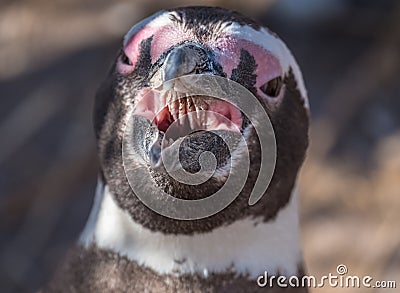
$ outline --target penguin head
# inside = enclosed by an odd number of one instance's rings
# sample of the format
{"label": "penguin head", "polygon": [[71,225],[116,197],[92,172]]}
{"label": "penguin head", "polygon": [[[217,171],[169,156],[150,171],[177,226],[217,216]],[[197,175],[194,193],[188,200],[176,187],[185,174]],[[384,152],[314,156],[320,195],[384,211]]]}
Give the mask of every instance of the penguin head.
{"label": "penguin head", "polygon": [[[278,36],[254,21],[236,12],[217,7],[184,7],[158,13],[136,24],[126,35],[119,53],[106,79],[99,88],[96,98],[94,119],[102,181],[108,186],[119,206],[130,214],[133,220],[154,231],[189,234],[199,232],[205,232],[248,216],[260,216],[266,221],[274,218],[278,212],[288,201],[308,146],[308,134],[309,118],[307,95],[300,70],[294,58],[284,43]],[[174,81],[186,76],[209,76],[227,79],[244,88],[256,98],[271,121],[276,143],[276,160],[274,172],[266,193],[256,205],[248,206],[248,198],[257,179],[261,164],[261,148],[254,121],[250,120],[235,103],[204,94],[181,94],[179,90],[180,83]],[[150,183],[146,188],[157,197],[157,191],[162,191],[176,198],[191,200],[208,197],[220,189],[225,183],[229,173],[240,167],[241,148],[248,148],[250,166],[244,186],[237,198],[225,209],[207,218],[187,221],[168,218],[153,211],[141,202],[130,185],[141,182],[129,182],[125,169],[135,170]],[[163,152],[173,148],[179,142],[176,159],[188,174],[197,174],[201,169],[201,153],[211,152],[215,159],[215,170],[207,181],[194,185],[183,183],[169,175],[162,161]],[[218,132],[227,136],[240,134],[246,144],[238,146],[239,151],[232,153]],[[123,158],[126,129],[132,126],[132,115],[143,118],[144,123],[136,123],[125,151],[130,156],[129,165],[124,164]]]}

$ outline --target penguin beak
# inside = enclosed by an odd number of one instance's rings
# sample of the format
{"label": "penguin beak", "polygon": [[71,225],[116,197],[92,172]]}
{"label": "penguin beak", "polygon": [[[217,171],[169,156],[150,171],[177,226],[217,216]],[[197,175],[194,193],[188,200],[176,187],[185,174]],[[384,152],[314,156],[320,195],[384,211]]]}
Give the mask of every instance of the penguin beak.
{"label": "penguin beak", "polygon": [[190,74],[213,74],[215,75],[219,73],[215,69],[215,59],[212,53],[207,50],[201,45],[193,42],[183,44],[172,49],[166,58],[161,69],[162,81],[166,81],[182,76]]}
{"label": "penguin beak", "polygon": [[[213,97],[201,96],[189,96],[185,91],[185,85],[181,90],[179,81],[166,82],[182,76],[197,74],[222,75],[223,73],[221,68],[215,60],[214,54],[200,44],[195,42],[188,42],[175,47],[171,50],[167,54],[161,66],[156,66],[155,72],[151,74],[150,83],[157,91],[138,93],[136,100],[135,113],[145,117],[155,123],[160,131],[165,132],[176,120],[179,126],[186,126],[192,129],[199,128],[206,130],[217,130],[222,129],[230,131],[238,131],[242,125],[242,117],[241,113],[234,105],[222,100]],[[184,132],[182,128],[181,134]]]}

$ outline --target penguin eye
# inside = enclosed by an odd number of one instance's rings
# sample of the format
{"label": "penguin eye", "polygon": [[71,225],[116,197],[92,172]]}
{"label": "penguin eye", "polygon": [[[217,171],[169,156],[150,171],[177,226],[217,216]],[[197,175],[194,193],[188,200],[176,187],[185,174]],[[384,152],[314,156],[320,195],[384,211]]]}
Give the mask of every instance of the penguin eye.
{"label": "penguin eye", "polygon": [[260,89],[262,92],[270,97],[277,97],[279,94],[282,87],[282,78],[279,76],[269,81],[261,86]]}
{"label": "penguin eye", "polygon": [[123,64],[131,66],[133,65],[131,61],[122,49],[121,54],[121,60]]}

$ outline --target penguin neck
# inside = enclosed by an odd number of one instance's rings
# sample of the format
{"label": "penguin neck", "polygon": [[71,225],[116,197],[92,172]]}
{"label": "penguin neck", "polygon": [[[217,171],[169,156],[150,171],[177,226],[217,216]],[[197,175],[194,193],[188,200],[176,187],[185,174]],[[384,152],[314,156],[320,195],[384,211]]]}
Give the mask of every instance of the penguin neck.
{"label": "penguin neck", "polygon": [[206,277],[210,273],[234,272],[255,278],[266,271],[270,274],[278,273],[286,276],[297,275],[302,262],[300,242],[297,191],[293,191],[290,200],[285,207],[281,208],[276,217],[267,222],[263,221],[262,217],[241,219],[231,224],[219,227],[209,232],[190,235],[176,234],[167,234],[152,231],[135,222],[128,213],[119,207],[108,187],[99,180],[93,207],[87,223],[78,242],[85,247],[95,246],[101,249],[110,250],[138,264],[152,269],[159,274],[192,274],[197,273]]}

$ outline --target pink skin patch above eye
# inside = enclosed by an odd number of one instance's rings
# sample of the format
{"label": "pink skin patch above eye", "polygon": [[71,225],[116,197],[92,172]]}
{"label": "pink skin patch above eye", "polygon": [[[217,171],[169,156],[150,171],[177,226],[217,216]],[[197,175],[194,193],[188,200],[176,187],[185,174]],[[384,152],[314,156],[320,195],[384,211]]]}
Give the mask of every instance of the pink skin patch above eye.
{"label": "pink skin patch above eye", "polygon": [[266,95],[258,89],[265,83],[279,76],[282,76],[282,68],[278,59],[270,52],[258,45],[246,40],[236,38],[226,35],[218,39],[213,45],[215,49],[217,61],[221,64],[228,77],[232,75],[232,70],[239,66],[241,50],[243,49],[249,52],[254,58],[257,65],[256,72],[257,76],[256,85],[258,92],[262,97]]}
{"label": "pink skin patch above eye", "polygon": [[138,59],[140,55],[140,45],[142,41],[152,36],[159,28],[154,27],[146,26],[130,38],[127,42],[123,49],[124,52],[131,62],[131,65],[124,64],[119,57],[117,64],[117,69],[119,73],[125,74],[129,73],[133,71],[137,63]]}
{"label": "pink skin patch above eye", "polygon": [[177,44],[181,43],[188,40],[195,40],[194,36],[189,33],[183,31],[179,29],[172,25],[167,25],[159,27],[153,27],[148,25],[143,28],[136,34],[129,39],[124,47],[124,51],[127,56],[131,61],[132,65],[127,65],[123,63],[120,59],[118,60],[117,69],[120,73],[125,74],[132,72],[136,65],[140,52],[140,46],[141,42],[153,36],[151,47],[150,55],[153,63],[168,49],[172,47]]}

